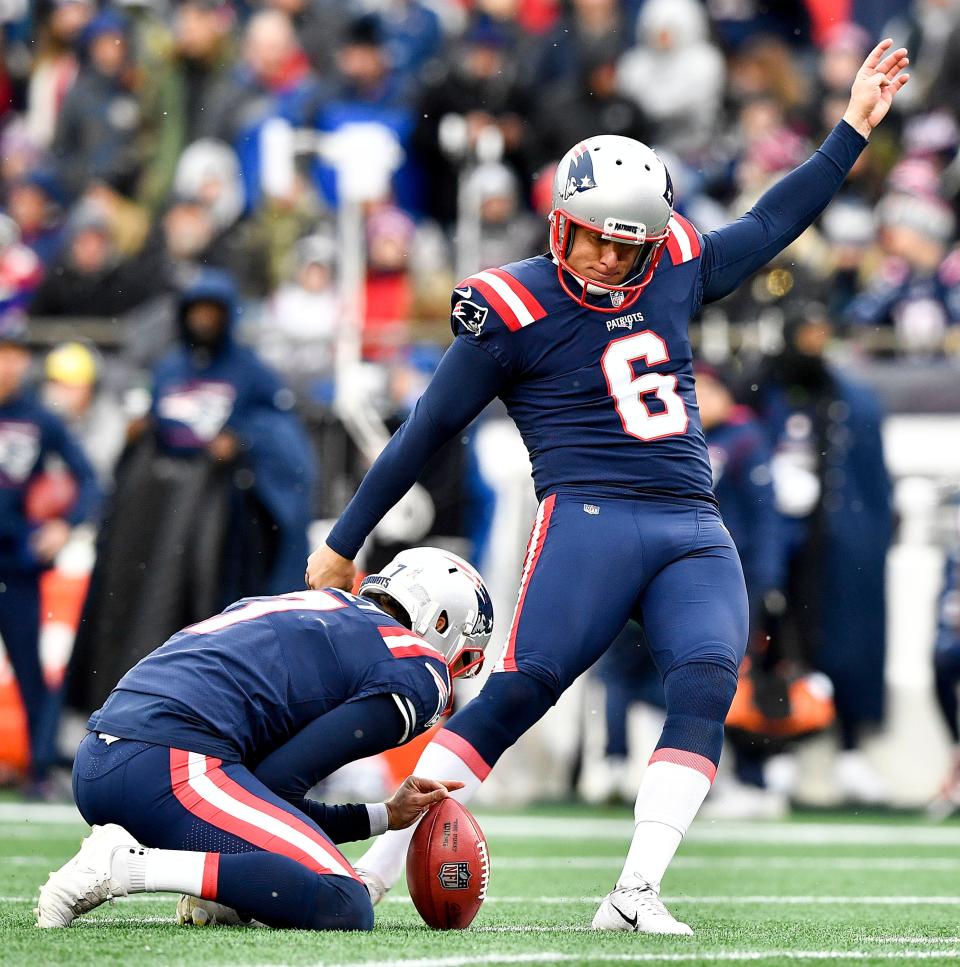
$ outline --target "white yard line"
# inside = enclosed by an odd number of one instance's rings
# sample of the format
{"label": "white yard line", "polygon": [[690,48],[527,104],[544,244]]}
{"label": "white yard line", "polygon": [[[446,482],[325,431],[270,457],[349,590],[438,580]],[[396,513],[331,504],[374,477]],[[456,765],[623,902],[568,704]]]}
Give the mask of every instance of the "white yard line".
{"label": "white yard line", "polygon": [[[960,895],[938,896],[914,895],[865,896],[809,895],[691,895],[677,894],[664,897],[665,902],[700,905],[772,905],[776,904],[797,905],[861,905],[882,906],[886,905],[953,906],[960,905]],[[493,894],[486,897],[485,904],[532,904],[553,905],[576,904],[598,904],[603,896],[500,896]],[[387,896],[383,902],[393,904],[406,904],[411,902],[409,896]]]}
{"label": "white yard line", "polygon": [[[821,858],[781,856],[753,857],[679,856],[672,862],[671,869],[697,869],[804,870],[897,871],[956,871],[960,865],[960,860],[947,858],[887,858],[827,857]],[[495,870],[539,871],[544,870],[606,870],[622,867],[622,857],[521,857],[497,856],[494,862]],[[0,864],[9,866],[44,867],[60,858],[59,851],[53,860],[53,854],[43,853],[24,855],[0,856]]]}
{"label": "white yard line", "polygon": [[960,944],[960,936],[940,937],[932,937],[912,936],[908,937],[886,936],[871,938],[863,938],[870,942],[875,943],[888,943],[925,945],[944,944]]}
{"label": "white yard line", "polygon": [[[679,856],[672,861],[670,869],[780,869],[878,871],[956,871],[960,865],[960,859],[943,858],[825,857],[821,858],[782,856],[731,857],[711,856]],[[524,857],[495,856],[492,861],[494,870],[561,870],[618,869],[624,864],[621,856],[606,857],[560,856],[538,858]]]}
{"label": "white yard line", "polygon": [[[960,895],[950,896],[922,895],[858,896],[828,895],[690,895],[678,894],[663,897],[667,903],[700,905],[816,905],[860,905],[883,906],[887,905],[944,906],[960,906]],[[495,905],[539,905],[599,904],[603,896],[518,896],[493,894],[486,898],[485,903]],[[163,902],[163,894],[138,894],[133,896],[117,898],[118,904]],[[36,895],[0,895],[0,903],[35,902]],[[386,896],[382,902],[388,904],[411,904],[409,896]]]}
{"label": "white yard line", "polygon": [[[768,870],[834,870],[892,872],[956,871],[960,865],[960,859],[937,857],[918,858],[894,857],[800,857],[771,855],[746,857],[705,856],[679,856],[672,862],[671,869],[707,869],[726,870],[731,869]],[[619,869],[623,862],[622,857],[557,856],[547,857],[514,857],[501,855],[494,858],[494,869],[528,871],[553,870],[596,870]],[[36,853],[29,855],[0,856],[0,865],[46,867],[55,861],[49,853]]]}
{"label": "white yard line", "polygon": [[[783,823],[702,821],[693,825],[688,836],[690,842],[803,845],[897,845],[960,846],[960,826],[933,826],[886,823],[855,824],[815,822]],[[481,812],[477,818],[488,837],[535,839],[583,839],[627,841],[632,833],[633,825],[631,819],[543,817],[510,814],[486,815]],[[21,834],[50,835],[49,831],[34,833],[38,827],[63,825],[68,831],[75,825],[84,826],[74,806],[61,805],[2,803],[0,807],[0,825],[4,826],[2,836]]]}

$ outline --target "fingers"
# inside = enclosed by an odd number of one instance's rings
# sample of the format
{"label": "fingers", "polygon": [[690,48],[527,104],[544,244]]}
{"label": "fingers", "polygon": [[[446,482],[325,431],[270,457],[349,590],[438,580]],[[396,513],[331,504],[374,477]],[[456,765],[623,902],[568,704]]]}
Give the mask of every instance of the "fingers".
{"label": "fingers", "polygon": [[406,781],[412,786],[422,792],[439,789],[443,789],[452,791],[464,787],[464,783],[456,780],[437,780],[421,777],[411,776]]}
{"label": "fingers", "polygon": [[872,72],[877,67],[885,53],[893,44],[892,38],[886,38],[880,41],[867,57],[863,65],[864,68]]}
{"label": "fingers", "polygon": [[893,53],[878,66],[877,72],[883,74],[887,79],[892,81],[900,71],[908,65],[909,59],[905,48],[901,48]]}
{"label": "fingers", "polygon": [[891,85],[893,88],[893,93],[895,93],[908,83],[910,77],[909,73],[900,75],[892,81]]}

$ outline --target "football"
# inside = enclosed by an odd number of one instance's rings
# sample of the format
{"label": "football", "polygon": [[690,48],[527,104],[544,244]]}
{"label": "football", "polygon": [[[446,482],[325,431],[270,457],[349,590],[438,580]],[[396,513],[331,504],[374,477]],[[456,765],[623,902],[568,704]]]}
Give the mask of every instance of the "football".
{"label": "football", "polygon": [[489,856],[485,837],[473,816],[463,805],[450,797],[431,808],[419,825],[408,849],[406,871],[409,891],[415,907],[425,922],[434,929],[465,929],[471,924],[485,899],[489,878]]}

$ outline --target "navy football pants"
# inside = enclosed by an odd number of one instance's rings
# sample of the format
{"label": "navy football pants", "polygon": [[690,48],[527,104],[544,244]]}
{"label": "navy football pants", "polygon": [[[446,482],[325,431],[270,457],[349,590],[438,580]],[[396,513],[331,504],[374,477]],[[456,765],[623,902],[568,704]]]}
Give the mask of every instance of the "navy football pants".
{"label": "navy football pants", "polygon": [[[480,695],[452,718],[445,729],[462,738],[480,758],[478,772],[487,773],[505,749],[542,716],[568,686],[606,651],[631,616],[642,622],[650,652],[666,687],[668,721],[664,737],[716,762],[722,740],[722,723],[733,694],[748,635],[748,605],[739,555],[716,507],[706,503],[627,498],[592,498],[587,495],[561,493],[548,497],[539,507],[523,568],[518,601],[503,655]],[[677,739],[688,723],[693,732],[707,730],[711,735]],[[437,741],[463,751],[462,744],[441,732]]]}
{"label": "navy football pants", "polygon": [[223,763],[218,758],[133,740],[107,742],[90,732],[79,746],[73,773],[74,796],[81,814],[89,824],[118,823],[147,847],[206,852],[202,896],[236,909],[241,914],[272,926],[311,929],[373,929],[373,913],[367,890],[348,862],[320,828],[304,814],[274,794],[241,763]]}

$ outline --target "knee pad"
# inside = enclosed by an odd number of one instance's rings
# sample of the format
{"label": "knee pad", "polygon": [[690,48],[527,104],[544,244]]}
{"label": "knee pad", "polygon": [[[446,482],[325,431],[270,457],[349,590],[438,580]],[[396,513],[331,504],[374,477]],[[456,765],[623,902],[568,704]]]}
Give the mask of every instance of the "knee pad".
{"label": "knee pad", "polygon": [[511,746],[556,703],[558,697],[543,681],[521,672],[498,672],[490,676],[480,693],[450,720],[446,728],[462,737],[474,748],[488,766],[492,767],[507,748]]}
{"label": "knee pad", "polygon": [[737,688],[737,675],[726,665],[699,662],[677,666],[664,679],[667,716],[657,748],[669,748],[692,752],[708,759],[716,765],[719,761],[723,740],[723,724]]}

